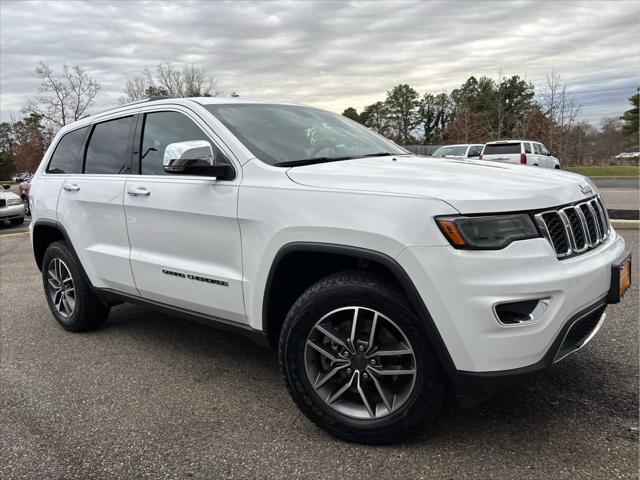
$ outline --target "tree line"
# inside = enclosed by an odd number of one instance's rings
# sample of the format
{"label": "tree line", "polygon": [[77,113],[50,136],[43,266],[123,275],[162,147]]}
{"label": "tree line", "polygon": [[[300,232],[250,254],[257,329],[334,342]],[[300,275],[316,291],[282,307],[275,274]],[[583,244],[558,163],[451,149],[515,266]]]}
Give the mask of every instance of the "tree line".
{"label": "tree line", "polygon": [[[471,76],[459,87],[448,93],[420,93],[410,85],[400,84],[388,91],[385,99],[366,106],[360,113],[351,107],[344,110],[344,115],[402,144],[482,143],[492,140],[518,137],[542,141],[566,164],[580,164],[607,161],[626,149],[638,150],[638,92],[629,99],[633,107],[618,117],[604,118],[597,128],[579,119],[579,109],[558,73],[551,72],[538,92],[533,84],[515,75],[509,77],[499,74],[498,79]],[[36,95],[26,100],[21,119],[0,123],[0,178],[7,178],[15,172],[35,171],[56,131],[63,126],[87,116],[101,89],[97,80],[91,77],[83,67],[64,65],[57,71],[40,61],[33,70],[39,81]],[[158,65],[126,80],[120,102],[126,103],[156,96],[192,97],[221,95],[215,79],[202,68],[194,65],[177,66],[167,63]]]}
{"label": "tree line", "polygon": [[565,163],[581,164],[609,160],[626,149],[638,149],[638,93],[630,98],[632,108],[619,117],[603,118],[598,128],[580,119],[579,107],[569,93],[560,75],[551,71],[537,93],[535,85],[515,75],[509,77],[500,75],[498,81],[485,76],[471,76],[459,87],[448,93],[420,93],[410,85],[400,84],[388,91],[385,99],[366,106],[360,113],[353,107],[345,108],[343,115],[368,127],[402,145],[420,144],[433,145],[464,143],[477,143],[510,138],[525,138],[543,142]]}

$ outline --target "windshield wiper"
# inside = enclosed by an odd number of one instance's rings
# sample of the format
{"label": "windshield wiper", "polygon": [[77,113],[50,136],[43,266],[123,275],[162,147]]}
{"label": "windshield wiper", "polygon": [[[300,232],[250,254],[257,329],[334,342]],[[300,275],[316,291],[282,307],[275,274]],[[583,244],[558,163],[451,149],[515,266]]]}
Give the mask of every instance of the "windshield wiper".
{"label": "windshield wiper", "polygon": [[325,163],[335,161],[347,160],[370,157],[387,156],[392,156],[411,155],[404,153],[377,152],[369,154],[353,156],[335,157],[317,157],[306,159],[280,162],[272,165],[282,167],[291,167],[309,165],[320,163]]}
{"label": "windshield wiper", "polygon": [[306,159],[297,160],[280,162],[273,164],[273,166],[284,167],[291,167],[309,165],[320,163],[325,163],[335,161],[348,160],[359,157],[346,156],[344,157],[317,157]]}
{"label": "windshield wiper", "polygon": [[363,155],[359,158],[371,157],[384,156],[389,156],[404,155],[406,154],[397,154],[386,152],[377,152],[379,153],[374,153]]}

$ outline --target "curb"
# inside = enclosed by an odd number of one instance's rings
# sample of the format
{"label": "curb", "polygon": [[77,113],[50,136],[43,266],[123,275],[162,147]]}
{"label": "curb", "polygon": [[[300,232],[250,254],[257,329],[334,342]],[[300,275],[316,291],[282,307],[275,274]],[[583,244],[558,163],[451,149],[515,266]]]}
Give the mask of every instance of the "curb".
{"label": "curb", "polygon": [[17,230],[11,230],[4,232],[0,232],[0,238],[5,237],[13,236],[22,234],[26,234],[28,233],[28,229],[19,229]]}
{"label": "curb", "polygon": [[[589,178],[596,181],[601,180],[634,180],[639,181],[640,177],[638,176],[591,176],[587,177]],[[571,173],[575,173],[577,172],[573,172]]]}
{"label": "curb", "polygon": [[640,230],[640,220],[624,220],[610,219],[611,225],[617,230],[625,229],[628,230]]}
{"label": "curb", "polygon": [[636,209],[637,210],[621,209],[607,209],[610,220],[616,219],[614,220],[640,220],[640,211]]}

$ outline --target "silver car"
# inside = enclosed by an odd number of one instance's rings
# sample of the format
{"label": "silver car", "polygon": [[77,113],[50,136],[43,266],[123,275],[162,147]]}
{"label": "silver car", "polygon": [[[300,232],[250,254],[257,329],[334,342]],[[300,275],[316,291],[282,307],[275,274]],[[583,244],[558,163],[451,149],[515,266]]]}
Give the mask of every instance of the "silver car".
{"label": "silver car", "polygon": [[4,184],[0,190],[0,221],[4,221],[6,220],[10,221],[12,225],[19,225],[24,222],[25,214],[25,205],[22,199],[17,195],[9,190],[10,186]]}

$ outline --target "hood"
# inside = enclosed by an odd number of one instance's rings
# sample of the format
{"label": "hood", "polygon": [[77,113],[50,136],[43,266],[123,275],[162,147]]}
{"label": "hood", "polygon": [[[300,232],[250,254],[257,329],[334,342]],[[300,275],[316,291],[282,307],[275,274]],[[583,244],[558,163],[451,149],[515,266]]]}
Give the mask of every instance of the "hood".
{"label": "hood", "polygon": [[19,196],[12,192],[8,190],[4,190],[0,188],[0,199],[4,199],[7,200],[15,198],[20,198]]}
{"label": "hood", "polygon": [[597,192],[596,187],[585,177],[567,172],[528,166],[473,160],[409,156],[378,157],[340,161],[290,168],[286,173],[293,182],[312,187],[421,196],[443,200],[462,213],[474,213],[531,210],[553,207],[578,201],[591,196]]}

